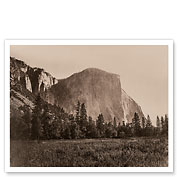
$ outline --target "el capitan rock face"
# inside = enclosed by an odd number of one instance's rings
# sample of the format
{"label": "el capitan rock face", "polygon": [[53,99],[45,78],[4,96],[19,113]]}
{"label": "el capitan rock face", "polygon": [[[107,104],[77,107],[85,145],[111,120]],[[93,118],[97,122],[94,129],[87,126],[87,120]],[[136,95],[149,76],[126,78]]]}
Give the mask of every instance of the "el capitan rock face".
{"label": "el capitan rock face", "polygon": [[[49,103],[58,106],[63,107],[66,112],[71,113],[75,113],[76,105],[78,101],[85,103],[87,111],[88,116],[90,116],[95,120],[101,112],[104,116],[105,121],[112,121],[115,116],[118,123],[119,121],[131,122],[134,114],[136,111],[140,117],[144,116],[140,106],[122,89],[121,85],[120,76],[116,74],[109,73],[95,68],[90,68],[74,74],[67,78],[58,80],[42,69],[38,68],[33,68],[25,64],[24,62],[11,57],[10,62],[10,74],[11,92],[13,93],[11,99],[11,106],[12,110],[16,103],[17,110],[17,101],[20,105],[20,103],[32,105],[34,100],[30,99],[22,102],[27,97],[26,93],[32,97],[40,93],[43,99]],[[18,91],[13,89],[17,85],[27,90],[26,92],[15,93]],[[16,96],[21,95],[19,98]]]}
{"label": "el capitan rock face", "polygon": [[89,68],[81,72],[73,74],[73,75],[65,79],[59,80],[58,84],[52,86],[47,92],[45,96],[45,100],[52,104],[55,104],[59,106],[64,108],[64,110],[70,113],[74,113],[75,107],[76,109],[76,104],[78,100],[82,103],[85,103],[88,115],[92,117],[95,121],[97,117],[101,112],[103,114],[106,121],[112,121],[115,116],[118,123],[123,121],[127,122],[131,122],[135,112],[138,112],[141,117],[144,116],[141,109],[134,100],[129,97],[121,88],[120,76],[116,74],[109,73],[98,69],[93,68]]}

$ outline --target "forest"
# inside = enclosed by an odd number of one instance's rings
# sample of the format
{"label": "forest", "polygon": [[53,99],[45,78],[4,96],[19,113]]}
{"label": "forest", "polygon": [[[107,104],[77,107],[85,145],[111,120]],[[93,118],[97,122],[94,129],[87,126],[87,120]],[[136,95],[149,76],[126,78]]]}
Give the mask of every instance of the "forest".
{"label": "forest", "polygon": [[94,122],[93,118],[87,115],[87,110],[85,104],[78,101],[76,104],[75,114],[69,114],[64,111],[64,109],[47,103],[38,95],[36,98],[34,107],[32,112],[28,106],[23,106],[22,110],[24,112],[22,117],[15,116],[11,116],[10,121],[10,134],[11,140],[38,140],[39,143],[40,140],[71,139],[111,138],[116,138],[139,137],[155,137],[168,136],[168,116],[166,115],[159,118],[157,115],[156,126],[153,126],[150,116],[148,114],[147,118],[141,117],[135,112],[131,123],[117,122],[116,118],[114,117],[112,122],[105,122],[104,117],[102,113],[100,113]]}

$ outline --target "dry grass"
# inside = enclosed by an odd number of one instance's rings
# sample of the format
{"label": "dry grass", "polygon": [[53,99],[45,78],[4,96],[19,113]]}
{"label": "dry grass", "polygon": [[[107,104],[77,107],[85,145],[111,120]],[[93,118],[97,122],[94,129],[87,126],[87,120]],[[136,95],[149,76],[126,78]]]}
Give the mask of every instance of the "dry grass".
{"label": "dry grass", "polygon": [[168,143],[167,139],[163,138],[132,138],[130,139],[97,139],[75,140],[57,140],[41,141],[39,144],[35,141],[11,141],[11,157],[10,162],[11,166],[22,167],[159,167],[168,166]]}

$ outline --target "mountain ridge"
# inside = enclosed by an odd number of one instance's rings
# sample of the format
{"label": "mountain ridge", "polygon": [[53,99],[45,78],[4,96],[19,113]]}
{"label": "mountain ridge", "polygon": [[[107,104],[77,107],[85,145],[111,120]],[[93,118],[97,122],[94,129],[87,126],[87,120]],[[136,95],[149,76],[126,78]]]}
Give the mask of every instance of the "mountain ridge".
{"label": "mountain ridge", "polygon": [[22,61],[15,58],[11,57],[11,85],[15,86],[15,85],[19,84],[24,86],[28,91],[35,95],[40,93],[43,99],[49,103],[58,106],[63,107],[66,112],[75,114],[75,110],[77,102],[78,101],[86,104],[87,111],[89,116],[93,117],[94,121],[101,112],[107,121],[112,121],[115,116],[118,122],[124,121],[129,123],[132,119],[135,112],[137,112],[142,118],[144,115],[140,106],[122,89],[120,79],[120,75],[112,73],[96,68],[87,68],[79,72],[75,73],[68,77],[63,79],[57,79],[43,69],[35,67],[33,68],[26,64]]}

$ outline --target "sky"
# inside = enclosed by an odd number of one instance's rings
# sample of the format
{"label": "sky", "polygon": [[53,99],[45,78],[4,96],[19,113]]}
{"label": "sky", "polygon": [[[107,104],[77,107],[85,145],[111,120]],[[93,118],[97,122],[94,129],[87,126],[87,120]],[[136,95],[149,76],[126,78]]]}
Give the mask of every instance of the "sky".
{"label": "sky", "polygon": [[43,68],[53,76],[59,79],[68,77],[74,73],[79,72],[87,68],[91,68],[92,67],[104,70],[108,72],[114,73],[120,75],[121,83],[122,88],[126,91],[128,95],[132,97],[141,107],[146,117],[149,114],[152,120],[153,124],[155,124],[156,116],[163,116],[168,113],[168,46],[162,45],[163,46],[154,45],[148,46],[144,45],[136,46],[128,46],[117,45],[113,46],[101,45],[79,46],[45,45],[14,45],[10,47],[10,55],[22,60],[27,64],[33,67]]}

